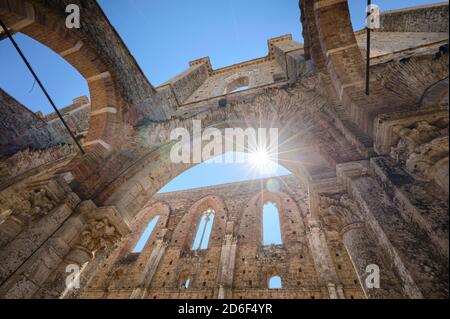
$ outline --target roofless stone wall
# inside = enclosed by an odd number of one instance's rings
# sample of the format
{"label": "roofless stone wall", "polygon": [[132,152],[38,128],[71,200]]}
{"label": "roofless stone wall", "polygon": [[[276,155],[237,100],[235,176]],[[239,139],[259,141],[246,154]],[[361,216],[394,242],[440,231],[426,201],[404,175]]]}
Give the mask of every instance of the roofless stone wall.
{"label": "roofless stone wall", "polygon": [[448,32],[449,28],[448,21],[449,10],[448,9],[448,2],[443,2],[441,3],[416,7],[406,9],[389,11],[382,13],[381,18],[381,29],[377,31],[386,32]]}
{"label": "roofless stone wall", "polygon": [[29,110],[5,92],[0,89],[0,155],[9,155],[27,147],[39,149],[48,147],[54,142],[48,129],[45,121]]}

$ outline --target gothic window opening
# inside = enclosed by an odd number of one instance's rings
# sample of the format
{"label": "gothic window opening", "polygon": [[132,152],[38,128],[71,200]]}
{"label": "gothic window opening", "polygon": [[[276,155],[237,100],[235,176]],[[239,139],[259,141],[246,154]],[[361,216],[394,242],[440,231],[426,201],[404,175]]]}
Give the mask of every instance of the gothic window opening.
{"label": "gothic window opening", "polygon": [[133,249],[132,253],[138,253],[142,252],[156,225],[159,219],[159,216],[155,216],[148,224],[146,228],[142,234],[139,240]]}
{"label": "gothic window opening", "polygon": [[279,216],[279,212],[277,207],[275,203],[271,202],[266,202],[263,207],[263,244],[266,245],[273,245],[271,244],[277,245],[282,244],[281,230]]}
{"label": "gothic window opening", "polygon": [[280,289],[282,288],[282,284],[281,277],[279,276],[272,276],[269,280],[268,287],[269,285],[269,289]]}
{"label": "gothic window opening", "polygon": [[182,283],[182,288],[184,289],[188,289],[190,285],[191,281],[191,280],[192,279],[188,278]]}
{"label": "gothic window opening", "polygon": [[248,76],[242,76],[238,78],[233,80],[229,83],[228,84],[226,88],[225,93],[230,93],[242,91],[250,88],[249,84],[250,80]]}
{"label": "gothic window opening", "polygon": [[246,90],[250,88],[249,86],[243,85],[245,86],[241,86],[229,92],[231,93],[238,92]]}
{"label": "gothic window opening", "polygon": [[214,211],[212,208],[208,208],[207,210],[203,212],[198,226],[196,236],[191,250],[207,249],[209,240],[211,234],[214,217]]}

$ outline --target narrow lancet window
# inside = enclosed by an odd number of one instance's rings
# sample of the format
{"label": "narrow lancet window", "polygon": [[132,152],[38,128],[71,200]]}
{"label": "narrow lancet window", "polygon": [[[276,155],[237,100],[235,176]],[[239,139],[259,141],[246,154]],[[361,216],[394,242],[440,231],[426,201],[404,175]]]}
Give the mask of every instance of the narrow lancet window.
{"label": "narrow lancet window", "polygon": [[155,216],[148,224],[146,228],[134,248],[132,252],[135,253],[141,253],[144,248],[157,223],[159,219],[159,216]]}
{"label": "narrow lancet window", "polygon": [[208,208],[205,212],[202,213],[199,224],[197,230],[196,236],[191,250],[203,249],[207,249],[210,236],[214,219],[214,211],[212,208]]}
{"label": "narrow lancet window", "polygon": [[278,244],[282,244],[281,231],[278,207],[272,202],[267,202],[263,207],[263,244],[265,245]]}
{"label": "narrow lancet window", "polygon": [[188,289],[190,285],[191,280],[192,279],[188,278],[183,282],[182,287],[184,289]]}

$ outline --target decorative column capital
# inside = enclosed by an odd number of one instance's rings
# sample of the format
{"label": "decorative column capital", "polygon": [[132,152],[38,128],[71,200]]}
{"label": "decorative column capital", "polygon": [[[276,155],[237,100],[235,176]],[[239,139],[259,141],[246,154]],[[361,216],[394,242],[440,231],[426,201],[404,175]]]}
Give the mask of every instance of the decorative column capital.
{"label": "decorative column capital", "polygon": [[110,220],[106,217],[97,219],[91,218],[84,227],[81,233],[80,238],[79,245],[94,253],[98,250],[104,250],[112,246],[120,240],[121,236],[115,226],[111,224]]}
{"label": "decorative column capital", "polygon": [[348,194],[345,193],[341,194],[322,194],[320,197],[320,207],[322,218],[326,225],[324,226],[328,229],[337,231],[343,233],[355,227],[360,227],[364,225],[364,223],[358,206],[355,201],[352,200]]}
{"label": "decorative column capital", "polygon": [[98,208],[92,201],[84,201],[77,206],[77,211],[84,222],[84,226],[81,232],[77,245],[86,249],[94,253],[97,251],[110,249],[125,235],[131,231],[128,225],[118,213],[114,207],[102,207]]}

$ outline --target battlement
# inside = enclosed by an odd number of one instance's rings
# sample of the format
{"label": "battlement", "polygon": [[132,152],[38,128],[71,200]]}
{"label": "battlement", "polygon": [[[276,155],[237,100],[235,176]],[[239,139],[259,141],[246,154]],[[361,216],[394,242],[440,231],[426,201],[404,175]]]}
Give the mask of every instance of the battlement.
{"label": "battlement", "polygon": [[[250,89],[273,84],[277,82],[295,80],[297,76],[304,52],[303,44],[292,40],[292,34],[286,34],[281,36],[269,39],[267,42],[268,52],[266,56],[253,59],[216,69],[213,69],[209,55],[189,62],[189,68],[163,84],[156,89],[160,96],[168,96],[173,95],[175,103],[166,106],[167,112],[174,111],[179,107],[188,104],[194,103],[232,93],[237,93],[236,90],[241,88]],[[154,97],[153,100],[158,100],[158,97]],[[147,102],[151,103],[150,98]]]}
{"label": "battlement", "polygon": [[[79,108],[90,104],[89,98],[86,96],[81,96],[72,100],[72,104],[71,104],[60,109],[59,110],[60,114],[64,116],[69,113],[78,109]],[[44,117],[46,121],[49,121],[57,119],[58,119],[58,116],[56,112],[53,112]]]}
{"label": "battlement", "polygon": [[239,70],[246,67],[251,66],[257,65],[265,62],[270,61],[275,59],[275,50],[276,52],[275,44],[282,42],[289,41],[295,43],[291,49],[294,50],[302,49],[303,45],[300,43],[292,41],[292,34],[286,34],[281,36],[269,39],[267,42],[268,49],[268,53],[266,56],[257,58],[250,60],[245,61],[228,66],[220,68],[213,70],[209,55],[189,62],[189,66],[192,67],[197,66],[202,64],[206,64],[208,71],[209,76],[212,76],[228,72],[233,71]]}

